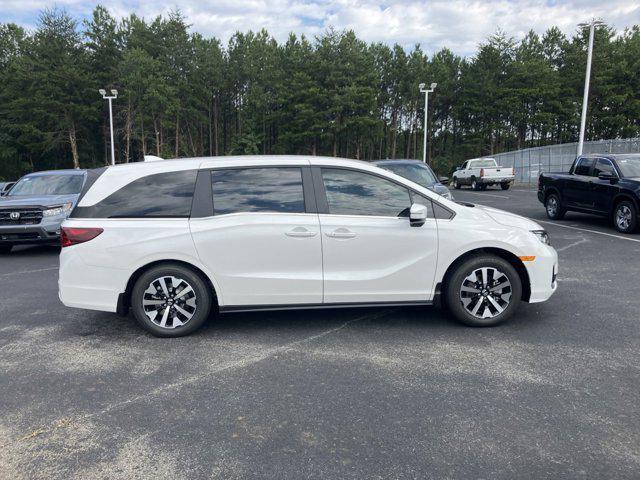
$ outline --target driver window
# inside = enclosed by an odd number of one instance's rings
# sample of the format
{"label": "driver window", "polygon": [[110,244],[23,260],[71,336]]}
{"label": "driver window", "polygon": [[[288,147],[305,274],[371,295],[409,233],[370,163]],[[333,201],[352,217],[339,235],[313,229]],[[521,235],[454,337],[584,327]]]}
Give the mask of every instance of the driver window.
{"label": "driver window", "polygon": [[612,175],[617,176],[617,174],[610,160],[606,159],[598,159],[594,167],[593,176],[598,177],[599,173],[604,173]]}
{"label": "driver window", "polygon": [[342,169],[322,168],[322,177],[325,189],[330,214],[347,215],[396,217],[401,216],[408,216],[411,201],[408,189],[395,183],[374,175],[358,171]]}

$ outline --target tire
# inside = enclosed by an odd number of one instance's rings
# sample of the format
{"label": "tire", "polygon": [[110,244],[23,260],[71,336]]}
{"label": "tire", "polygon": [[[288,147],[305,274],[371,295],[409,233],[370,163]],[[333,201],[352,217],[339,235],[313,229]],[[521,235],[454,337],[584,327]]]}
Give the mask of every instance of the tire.
{"label": "tire", "polygon": [[0,254],[8,254],[11,252],[13,245],[11,244],[3,244],[1,245],[0,246]]}
{"label": "tire", "polygon": [[[457,320],[466,325],[476,327],[488,327],[500,324],[509,319],[516,310],[522,294],[522,286],[520,278],[514,267],[501,257],[487,254],[469,258],[457,266],[447,282],[445,296],[446,304]],[[485,284],[480,284],[481,276]]]}
{"label": "tire", "polygon": [[488,186],[489,185],[484,184],[480,184],[479,187],[480,190],[483,191],[487,190]]}
{"label": "tire", "polygon": [[474,177],[471,181],[471,186],[472,190],[477,191],[479,190],[479,185]]}
{"label": "tire", "polygon": [[[200,275],[190,268],[180,265],[167,263],[156,266],[143,273],[134,284],[131,295],[131,306],[135,319],[145,330],[158,337],[177,337],[190,334],[202,326],[209,316],[213,302],[213,294],[207,282]],[[186,289],[187,293],[180,295]]]}
{"label": "tire", "polygon": [[504,190],[509,190],[510,187],[510,183],[501,183],[501,189]]}
{"label": "tire", "polygon": [[461,189],[461,186],[457,178],[454,177],[453,182],[453,187],[458,190]]}
{"label": "tire", "polygon": [[548,218],[555,220],[561,220],[565,216],[566,211],[561,205],[560,199],[559,195],[555,193],[550,193],[545,200],[545,207]]}
{"label": "tire", "polygon": [[637,210],[632,201],[624,200],[617,204],[614,210],[612,219],[615,229],[622,233],[632,233],[636,230],[638,225]]}

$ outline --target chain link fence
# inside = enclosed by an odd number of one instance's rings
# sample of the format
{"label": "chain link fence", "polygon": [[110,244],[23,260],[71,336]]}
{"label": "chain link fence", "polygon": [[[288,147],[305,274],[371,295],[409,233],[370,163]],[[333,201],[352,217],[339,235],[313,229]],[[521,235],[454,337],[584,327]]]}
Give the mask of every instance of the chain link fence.
{"label": "chain link fence", "polygon": [[[541,172],[567,172],[576,157],[578,143],[563,144],[532,148],[503,153],[489,156],[496,159],[498,165],[516,168],[516,183],[533,186],[537,185],[537,178]],[[605,140],[585,142],[583,150],[584,154],[591,153],[640,153],[640,138]]]}

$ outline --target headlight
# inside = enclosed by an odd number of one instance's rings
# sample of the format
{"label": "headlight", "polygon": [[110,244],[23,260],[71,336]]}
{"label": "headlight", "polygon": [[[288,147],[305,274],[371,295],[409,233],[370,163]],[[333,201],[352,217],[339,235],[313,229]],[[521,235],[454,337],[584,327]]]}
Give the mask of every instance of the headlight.
{"label": "headlight", "polygon": [[441,193],[441,197],[442,196],[448,200],[453,200],[453,199],[452,195],[450,191],[446,191],[446,192]]}
{"label": "headlight", "polygon": [[550,238],[548,234],[545,230],[533,230],[535,231],[531,231],[538,239],[540,241],[544,244],[549,245],[551,245],[550,240]]}
{"label": "headlight", "polygon": [[72,208],[72,203],[64,203],[66,204],[60,206],[44,210],[43,212],[43,216],[45,217],[49,217],[61,215],[69,212]]}

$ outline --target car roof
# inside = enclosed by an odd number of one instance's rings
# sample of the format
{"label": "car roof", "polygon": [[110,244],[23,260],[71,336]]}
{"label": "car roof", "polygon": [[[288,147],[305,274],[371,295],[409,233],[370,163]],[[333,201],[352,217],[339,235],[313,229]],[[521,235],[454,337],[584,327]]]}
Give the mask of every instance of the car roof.
{"label": "car roof", "polygon": [[378,160],[371,162],[377,165],[381,165],[402,164],[421,164],[425,163],[420,160],[414,159],[386,159],[382,160]]}
{"label": "car roof", "polygon": [[636,153],[627,153],[623,154],[617,153],[596,153],[582,154],[577,157],[584,158],[603,158],[615,160],[615,159],[620,158],[636,157],[640,156],[640,152]]}
{"label": "car roof", "polygon": [[40,176],[53,175],[53,174],[58,175],[85,175],[87,170],[75,169],[62,169],[60,170],[51,170],[35,172],[24,175],[24,177]]}

